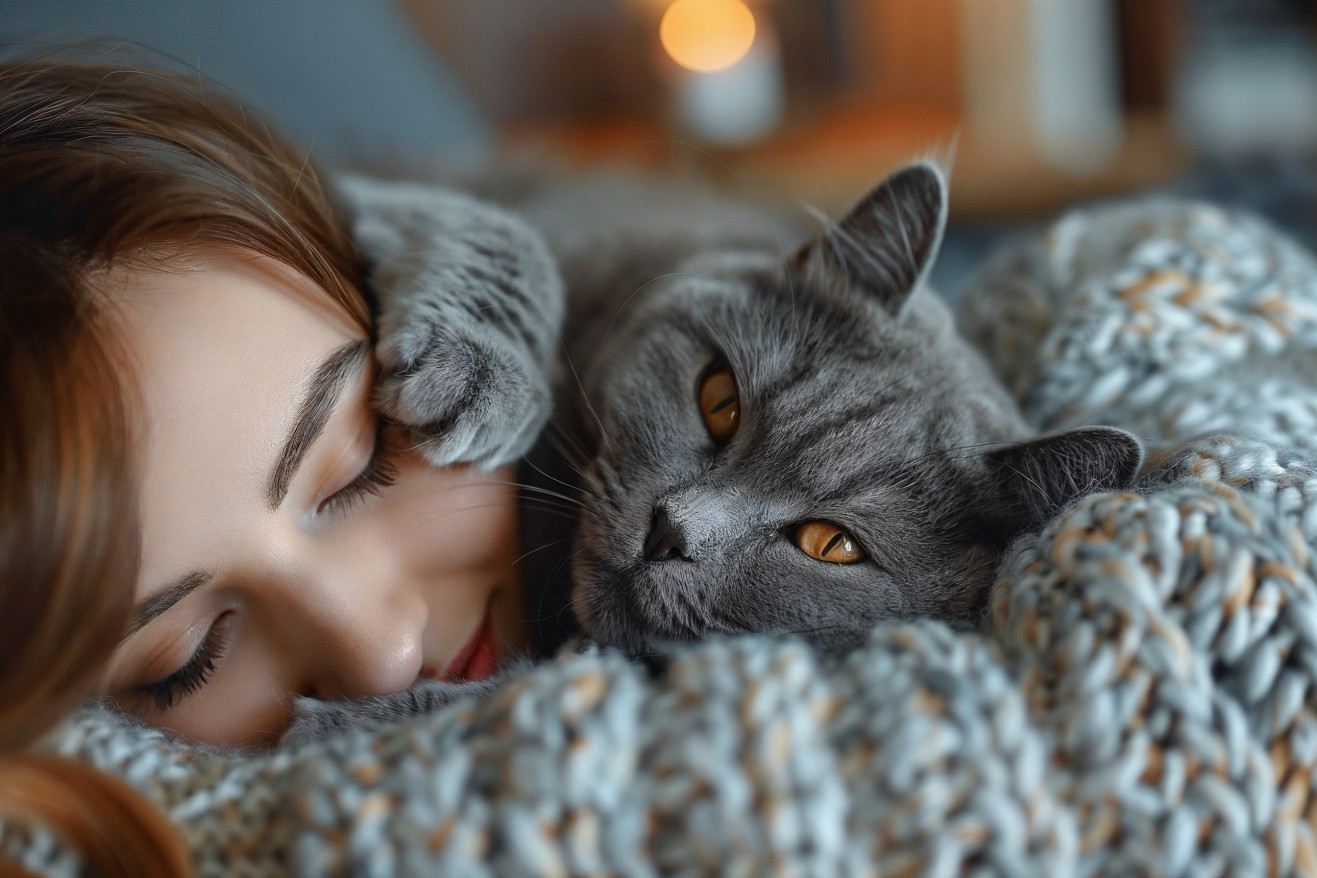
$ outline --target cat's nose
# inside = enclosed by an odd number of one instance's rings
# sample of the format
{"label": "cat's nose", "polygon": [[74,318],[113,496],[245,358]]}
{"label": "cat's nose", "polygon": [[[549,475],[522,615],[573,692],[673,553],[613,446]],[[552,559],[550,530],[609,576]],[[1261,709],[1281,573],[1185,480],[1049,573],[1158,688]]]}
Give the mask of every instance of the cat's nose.
{"label": "cat's nose", "polygon": [[686,554],[687,547],[685,537],[680,527],[672,521],[663,507],[657,507],[654,512],[650,529],[643,548],[644,556],[647,561],[656,562],[675,560],[690,560]]}

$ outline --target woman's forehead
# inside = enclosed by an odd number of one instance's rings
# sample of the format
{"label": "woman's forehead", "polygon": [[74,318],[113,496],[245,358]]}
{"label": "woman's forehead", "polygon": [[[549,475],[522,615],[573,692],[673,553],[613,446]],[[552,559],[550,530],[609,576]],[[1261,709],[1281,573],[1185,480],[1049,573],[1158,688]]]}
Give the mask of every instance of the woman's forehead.
{"label": "woman's forehead", "polygon": [[[170,249],[143,260],[129,261],[110,267],[94,281],[98,297],[114,309],[153,313],[160,310],[161,299],[186,301],[179,306],[190,313],[218,309],[221,305],[196,294],[221,286],[231,286],[249,292],[270,293],[276,297],[299,301],[312,312],[352,333],[356,324],[334,299],[312,280],[285,263],[248,249],[215,245],[197,247],[180,252]],[[267,296],[240,296],[242,302],[258,312],[273,304]]]}
{"label": "woman's forehead", "polygon": [[228,523],[236,527],[259,510],[270,463],[281,447],[307,381],[328,357],[359,334],[335,306],[308,281],[271,259],[219,253],[194,260],[186,268],[127,272],[114,279],[117,319],[133,362],[135,384],[145,429],[140,458],[143,539],[142,580],[150,583],[152,573],[176,563],[193,564],[224,536]]}

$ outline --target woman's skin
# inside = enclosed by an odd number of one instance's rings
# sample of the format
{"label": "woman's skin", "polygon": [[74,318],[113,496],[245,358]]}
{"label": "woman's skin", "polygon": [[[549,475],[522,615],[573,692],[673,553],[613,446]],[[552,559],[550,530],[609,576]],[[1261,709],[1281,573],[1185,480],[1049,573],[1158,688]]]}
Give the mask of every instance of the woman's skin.
{"label": "woman's skin", "polygon": [[[268,743],[284,730],[293,694],[333,699],[388,693],[410,686],[420,675],[479,678],[492,672],[491,644],[500,658],[525,648],[527,639],[516,564],[516,504],[510,469],[486,473],[466,466],[435,470],[409,451],[396,428],[380,434],[369,404],[374,368],[364,336],[311,282],[275,261],[248,253],[215,251],[196,256],[183,269],[116,271],[104,283],[133,359],[134,385],[146,428],[141,459],[142,566],[136,592],[141,625],[122,642],[108,670],[102,690],[153,724],[208,743]],[[310,430],[300,457],[289,437],[298,422],[314,424],[313,386],[332,372],[339,381],[322,381],[323,430]],[[383,466],[369,479],[377,435],[382,435]],[[488,611],[493,636],[479,637]],[[365,472],[366,491],[350,487]]]}

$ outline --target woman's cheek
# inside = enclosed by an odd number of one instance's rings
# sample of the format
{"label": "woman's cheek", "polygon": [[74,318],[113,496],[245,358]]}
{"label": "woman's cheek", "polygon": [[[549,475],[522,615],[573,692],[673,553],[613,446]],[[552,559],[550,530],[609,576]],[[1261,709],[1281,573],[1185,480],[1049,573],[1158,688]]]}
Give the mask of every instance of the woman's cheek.
{"label": "woman's cheek", "polygon": [[478,568],[512,566],[518,545],[515,470],[509,466],[488,473],[469,465],[436,469],[411,454],[401,465],[397,484],[379,498],[388,501],[390,490],[398,494],[383,506],[380,523],[396,550],[428,568],[437,568],[437,572],[467,573]]}
{"label": "woman's cheek", "polygon": [[520,573],[516,565],[519,545],[517,496],[513,466],[487,473],[470,466],[436,469],[418,460],[400,471],[398,505],[391,510],[389,525],[397,554],[406,556],[404,577],[417,584],[430,613],[425,640],[427,663],[443,667],[477,629],[488,611],[502,660],[527,652],[529,645]]}
{"label": "woman's cheek", "polygon": [[290,702],[297,684],[281,678],[280,670],[286,668],[288,656],[273,656],[251,637],[242,642],[235,642],[211,681],[194,696],[183,700],[177,707],[162,715],[148,718],[152,725],[174,730],[191,739],[219,745],[261,745],[274,743],[288,726]]}

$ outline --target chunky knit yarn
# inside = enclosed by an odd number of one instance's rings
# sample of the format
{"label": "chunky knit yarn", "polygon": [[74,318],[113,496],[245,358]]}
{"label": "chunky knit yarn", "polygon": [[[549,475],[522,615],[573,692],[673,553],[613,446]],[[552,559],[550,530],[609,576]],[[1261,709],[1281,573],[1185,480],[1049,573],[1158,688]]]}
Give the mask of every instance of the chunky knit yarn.
{"label": "chunky knit yarn", "polygon": [[[1317,560],[1316,370],[1307,367],[1317,347],[1317,263],[1256,219],[1200,205],[1153,202],[1080,211],[990,264],[967,299],[966,324],[1041,428],[1108,422],[1138,431],[1161,449],[1138,491],[1089,496],[1008,552],[983,633],[959,632],[932,620],[881,625],[863,646],[840,660],[823,660],[799,642],[761,635],[689,647],[657,679],[612,652],[588,649],[532,669],[483,702],[458,705],[378,733],[357,732],[300,748],[241,754],[185,745],[94,706],[67,722],[50,745],[123,775],[176,821],[203,875],[480,875],[1185,876],[1317,874],[1317,797]],[[33,871],[70,875],[78,863],[39,827],[10,826],[1,848]]]}
{"label": "chunky knit yarn", "polygon": [[1210,430],[1248,430],[1282,449],[1317,449],[1317,287],[1317,264],[1313,256],[1253,215],[1200,204],[1155,199],[1075,212],[1059,220],[1042,238],[1000,254],[979,276],[965,299],[962,329],[988,356],[1021,403],[1029,420],[1043,430],[1093,423],[1117,424],[1158,443],[1174,442]]}

